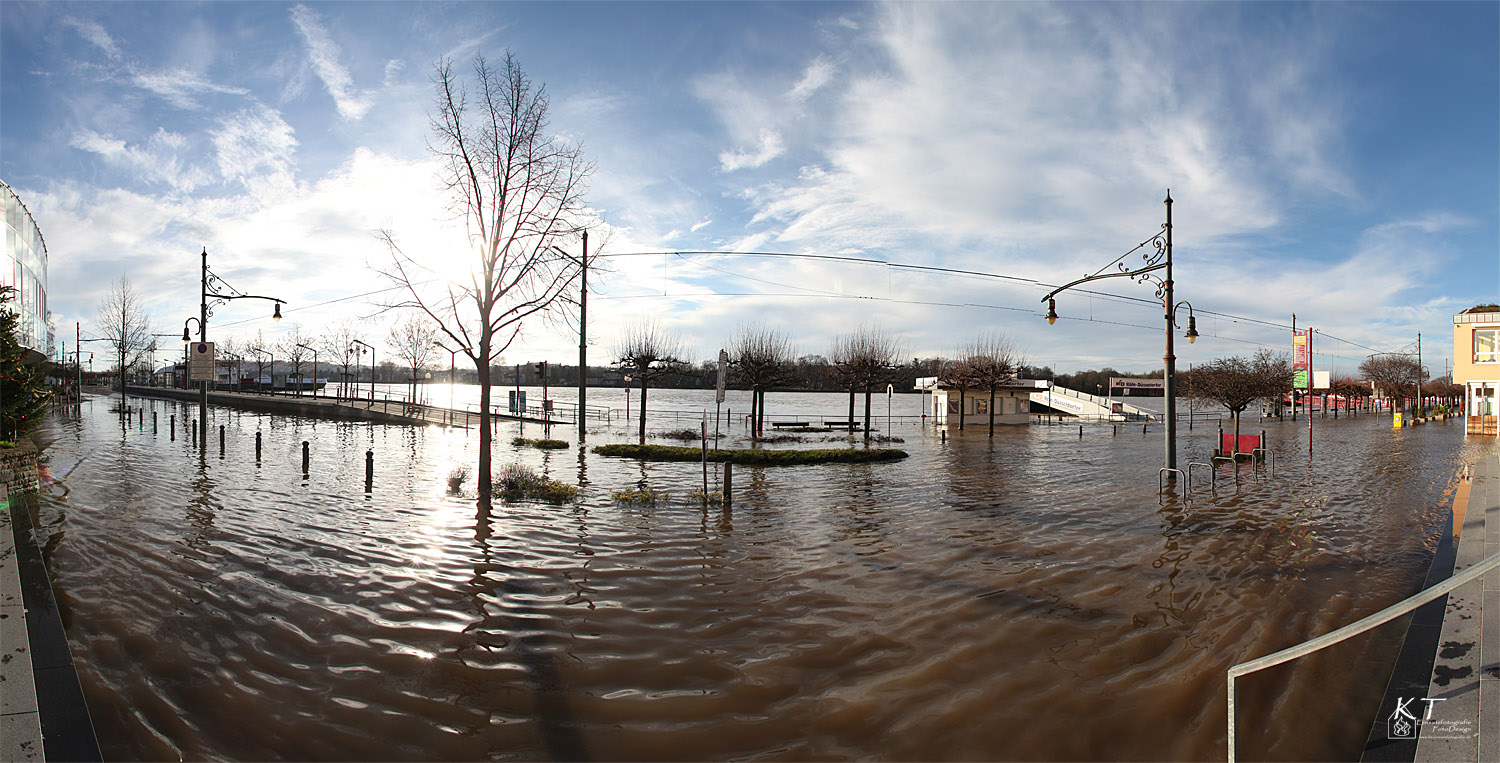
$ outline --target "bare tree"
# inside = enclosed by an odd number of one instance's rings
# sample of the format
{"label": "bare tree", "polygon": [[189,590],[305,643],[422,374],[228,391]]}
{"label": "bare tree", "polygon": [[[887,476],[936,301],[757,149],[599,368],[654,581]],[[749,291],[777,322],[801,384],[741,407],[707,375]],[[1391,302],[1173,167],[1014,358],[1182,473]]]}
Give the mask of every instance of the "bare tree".
{"label": "bare tree", "polygon": [[654,321],[647,319],[639,321],[626,329],[615,352],[617,366],[630,371],[632,378],[640,383],[639,443],[645,444],[647,390],[650,383],[672,373],[681,373],[686,365],[680,358],[680,341],[675,334],[662,328]]}
{"label": "bare tree", "polygon": [[300,324],[292,324],[287,332],[283,334],[277,345],[278,354],[290,365],[298,380],[297,389],[297,394],[301,396],[304,385],[302,368],[305,362],[310,359],[310,351],[306,346],[312,338],[304,334]]}
{"label": "bare tree", "polygon": [[1194,398],[1223,405],[1231,412],[1234,423],[1234,443],[1237,450],[1239,440],[1241,412],[1256,400],[1278,398],[1291,386],[1293,379],[1292,365],[1285,354],[1261,348],[1251,359],[1240,356],[1217,359],[1195,367],[1187,374],[1179,374],[1184,394]]}
{"label": "bare tree", "polygon": [[1366,379],[1374,383],[1378,392],[1399,401],[1404,411],[1407,399],[1416,395],[1419,384],[1427,380],[1427,374],[1420,366],[1415,356],[1402,354],[1380,354],[1370,356],[1360,364],[1359,369]]}
{"label": "bare tree", "polygon": [[417,381],[419,373],[435,358],[436,350],[434,343],[438,336],[437,331],[428,320],[415,317],[409,317],[393,327],[387,339],[387,344],[397,358],[406,363],[410,369],[410,400],[415,403],[417,399]]}
{"label": "bare tree", "polygon": [[[268,390],[274,394],[274,346],[266,341],[262,332],[258,331],[254,340],[247,340],[244,345],[245,352],[253,353],[257,370],[256,381],[256,391],[259,392]],[[261,379],[266,379],[266,386],[261,388]],[[267,374],[267,366],[269,366],[269,374]]]}
{"label": "bare tree", "polygon": [[737,383],[748,386],[752,394],[751,410],[752,436],[757,437],[762,433],[765,413],[765,394],[769,387],[791,383],[796,377],[795,355],[790,338],[784,333],[758,323],[741,327],[732,341],[730,355],[733,365],[733,377]]}
{"label": "bare tree", "polygon": [[143,306],[139,295],[134,289],[127,276],[122,275],[101,300],[96,320],[97,330],[113,349],[118,362],[121,396],[120,409],[122,413],[127,412],[126,391],[126,377],[129,369],[140,363],[149,352],[153,338],[150,319]]}
{"label": "bare tree", "polygon": [[451,195],[451,211],[465,222],[474,256],[467,281],[459,283],[439,278],[417,258],[400,249],[390,231],[383,234],[392,258],[381,272],[404,290],[404,298],[391,307],[411,308],[426,314],[455,349],[474,362],[481,391],[477,488],[482,501],[492,492],[490,404],[492,361],[513,343],[526,319],[564,308],[584,265],[553,248],[553,244],[578,232],[586,180],[594,171],[577,146],[564,142],[548,125],[549,100],[544,86],[534,85],[508,50],[497,70],[481,55],[472,62],[473,100],[464,81],[448,59],[436,64],[436,112],[430,120],[434,138],[429,148],[443,164],[442,179]]}
{"label": "bare tree", "polygon": [[901,353],[897,340],[885,329],[863,324],[850,334],[836,337],[830,356],[836,367],[835,375],[843,386],[850,391],[850,419],[852,425],[855,390],[864,390],[864,439],[868,442],[870,435],[871,413],[871,394],[874,387],[893,378]]}
{"label": "bare tree", "polygon": [[987,390],[989,394],[988,409],[988,420],[989,436],[993,438],[996,396],[996,391],[1009,380],[1014,378],[1023,361],[1018,355],[1011,340],[1002,333],[990,332],[977,337],[972,343],[960,348],[958,361],[954,365],[954,383],[960,386],[960,431],[963,423],[962,390],[971,386],[976,389]]}
{"label": "bare tree", "polygon": [[341,323],[328,328],[319,340],[319,347],[328,359],[327,365],[341,368],[339,397],[349,397],[350,370],[355,361],[353,341],[356,337],[353,327],[347,323]]}

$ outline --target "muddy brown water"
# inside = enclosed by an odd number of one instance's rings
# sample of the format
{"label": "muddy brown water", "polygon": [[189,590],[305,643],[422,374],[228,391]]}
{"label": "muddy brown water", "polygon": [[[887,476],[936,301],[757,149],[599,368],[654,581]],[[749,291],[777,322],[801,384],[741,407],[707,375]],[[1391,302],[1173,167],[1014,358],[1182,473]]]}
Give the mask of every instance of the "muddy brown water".
{"label": "muddy brown water", "polygon": [[[1391,430],[1386,418],[1318,419],[1315,458],[1307,458],[1305,422],[1261,425],[1278,455],[1276,475],[1222,472],[1217,497],[1200,480],[1188,498],[1157,496],[1161,428],[1013,427],[986,438],[982,426],[941,442],[929,428],[898,427],[911,458],[896,463],[736,470],[733,510],[704,509],[683,499],[702,482],[700,465],[626,462],[572,449],[514,452],[502,425],[500,462],[517,461],[584,488],[578,505],[497,504],[487,513],[446,489],[449,470],[473,456],[473,432],[308,421],[215,410],[229,446],[196,451],[181,435],[192,407],[146,400],[146,421],[123,426],[102,398],[47,421],[45,461],[55,480],[42,497],[42,530],[72,649],[107,759],[388,760],[584,759],[1207,760],[1225,756],[1225,668],[1334,629],[1416,591],[1447,515],[1455,470],[1496,448],[1464,436],[1461,424]],[[1242,682],[1241,755],[1252,759],[1357,758],[1402,632],[1400,623]],[[644,482],[677,497],[653,508],[616,505],[610,493]],[[1181,433],[1180,460],[1205,460],[1213,429]],[[588,446],[627,439],[623,427],[590,435]],[[364,491],[364,451],[376,452],[376,482]],[[810,397],[799,404],[841,411],[840,396]],[[301,473],[300,441],[310,441],[312,469]],[[252,454],[257,429],[267,443],[259,464]],[[167,435],[167,416],[178,416],[178,440]],[[815,435],[796,447],[830,446]]]}

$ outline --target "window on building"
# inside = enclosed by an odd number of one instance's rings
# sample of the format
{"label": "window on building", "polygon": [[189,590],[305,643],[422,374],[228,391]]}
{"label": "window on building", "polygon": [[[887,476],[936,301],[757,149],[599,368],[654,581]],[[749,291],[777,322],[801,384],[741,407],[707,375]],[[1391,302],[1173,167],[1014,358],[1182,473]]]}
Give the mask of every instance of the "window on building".
{"label": "window on building", "polygon": [[1500,329],[1475,329],[1474,334],[1474,340],[1473,344],[1474,350],[1473,363],[1500,363]]}

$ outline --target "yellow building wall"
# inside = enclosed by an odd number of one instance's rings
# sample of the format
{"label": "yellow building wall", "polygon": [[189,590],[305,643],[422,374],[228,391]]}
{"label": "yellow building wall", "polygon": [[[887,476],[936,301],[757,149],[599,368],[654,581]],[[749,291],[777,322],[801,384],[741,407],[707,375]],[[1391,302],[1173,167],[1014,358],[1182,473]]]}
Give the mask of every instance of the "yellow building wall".
{"label": "yellow building wall", "polygon": [[1460,385],[1470,381],[1493,381],[1500,378],[1500,363],[1474,363],[1473,338],[1475,329],[1500,329],[1500,319],[1492,322],[1476,323],[1455,323],[1454,331],[1453,382]]}

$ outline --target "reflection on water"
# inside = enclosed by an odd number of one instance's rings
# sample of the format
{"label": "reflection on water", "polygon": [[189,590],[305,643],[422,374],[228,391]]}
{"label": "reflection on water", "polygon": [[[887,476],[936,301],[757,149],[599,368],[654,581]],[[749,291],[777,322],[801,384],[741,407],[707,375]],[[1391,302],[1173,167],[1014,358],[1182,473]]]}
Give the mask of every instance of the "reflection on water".
{"label": "reflection on water", "polygon": [[[899,426],[912,457],[900,463],[736,470],[734,508],[614,506],[609,493],[642,481],[682,496],[701,484],[700,466],[608,460],[586,452],[512,452],[502,425],[500,464],[515,460],[584,488],[577,506],[477,504],[446,492],[449,470],[473,457],[466,432],[309,421],[218,410],[211,424],[226,426],[226,454],[167,437],[167,415],[189,416],[180,403],[148,402],[147,425],[125,427],[98,400],[48,422],[46,459],[63,480],[44,500],[43,521],[72,647],[108,758],[351,759],[1204,759],[1224,756],[1224,669],[1332,629],[1408,595],[1418,587],[1445,516],[1453,471],[1495,445],[1464,440],[1460,424],[1393,431],[1379,418],[1318,421],[1316,459],[1307,459],[1305,423],[1265,425],[1279,464],[1276,476],[1221,473],[1217,497],[1200,480],[1189,499],[1156,495],[1160,430],[1114,434],[1109,426],[1005,428],[990,440],[982,429],[940,442],[928,428]],[[1398,625],[1242,682],[1241,749],[1248,758],[1351,758],[1362,743],[1400,633]],[[1205,460],[1213,431],[1183,432],[1181,460]],[[375,451],[376,480],[364,491],[364,451]],[[624,427],[590,436],[589,445],[630,437]],[[301,473],[301,441],[310,442],[312,468]],[[253,459],[255,431],[265,436],[261,461]]]}

